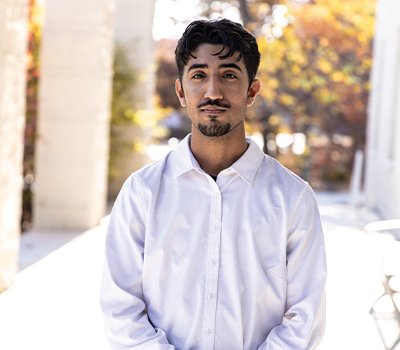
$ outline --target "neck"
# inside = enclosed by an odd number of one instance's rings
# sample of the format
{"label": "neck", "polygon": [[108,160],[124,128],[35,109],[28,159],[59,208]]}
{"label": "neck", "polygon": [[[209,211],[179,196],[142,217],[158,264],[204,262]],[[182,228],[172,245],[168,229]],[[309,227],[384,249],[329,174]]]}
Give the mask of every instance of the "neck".
{"label": "neck", "polygon": [[208,137],[203,135],[194,127],[192,127],[192,133],[190,145],[191,151],[202,169],[210,175],[216,176],[223,170],[230,167],[234,163],[242,156],[247,149],[248,145],[246,140],[244,126],[231,131],[220,137]]}

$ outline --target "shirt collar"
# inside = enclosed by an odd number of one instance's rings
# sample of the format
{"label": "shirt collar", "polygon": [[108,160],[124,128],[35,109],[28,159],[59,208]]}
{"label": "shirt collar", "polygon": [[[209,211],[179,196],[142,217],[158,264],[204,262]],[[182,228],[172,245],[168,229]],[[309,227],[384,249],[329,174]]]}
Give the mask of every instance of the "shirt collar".
{"label": "shirt collar", "polygon": [[257,144],[250,138],[245,139],[249,144],[249,146],[245,153],[230,167],[248,184],[250,185],[264,157],[264,154]]}
{"label": "shirt collar", "polygon": [[[228,169],[233,169],[246,183],[250,185],[264,157],[264,154],[257,144],[250,137],[245,140],[249,143],[249,146],[245,153]],[[174,178],[175,178],[190,170],[194,169],[200,172],[204,172],[199,165],[192,153],[189,146],[191,134],[189,134],[179,144],[174,151]]]}
{"label": "shirt collar", "polygon": [[201,169],[198,163],[194,157],[190,149],[190,140],[191,134],[188,134],[179,144],[175,149],[173,153],[174,155],[174,176],[173,174],[174,179],[182,174],[187,172],[192,169],[200,170]]}

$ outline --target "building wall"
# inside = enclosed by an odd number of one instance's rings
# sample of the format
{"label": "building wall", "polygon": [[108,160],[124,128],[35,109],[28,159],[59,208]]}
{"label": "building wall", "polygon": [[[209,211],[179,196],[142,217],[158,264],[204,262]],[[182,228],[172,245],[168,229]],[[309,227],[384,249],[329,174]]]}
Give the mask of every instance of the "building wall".
{"label": "building wall", "polygon": [[400,219],[400,98],[400,16],[400,2],[396,0],[379,0],[378,11],[376,18],[376,30],[373,47],[372,87],[368,109],[367,140],[366,171],[366,193],[368,205],[379,210],[384,217],[390,219]]}
{"label": "building wall", "polygon": [[114,0],[47,0],[41,50],[41,72],[39,94],[39,105],[35,167],[36,171],[36,187],[34,195],[34,227],[45,229],[87,229],[96,225],[105,213],[107,193],[107,176],[109,145],[109,130],[113,51],[114,47]]}
{"label": "building wall", "polygon": [[17,263],[19,244],[22,192],[23,137],[25,122],[25,100],[26,66],[27,34],[28,6],[28,0],[0,0],[0,292],[4,290],[11,285],[13,277],[17,271]]}

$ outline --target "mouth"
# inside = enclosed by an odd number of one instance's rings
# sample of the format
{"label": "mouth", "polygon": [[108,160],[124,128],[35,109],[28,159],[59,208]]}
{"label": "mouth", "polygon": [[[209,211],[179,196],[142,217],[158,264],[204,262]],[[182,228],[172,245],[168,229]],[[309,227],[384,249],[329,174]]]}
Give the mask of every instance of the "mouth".
{"label": "mouth", "polygon": [[217,115],[222,113],[226,111],[226,109],[222,108],[220,108],[212,106],[208,106],[204,108],[199,109],[201,110],[200,111],[210,115]]}
{"label": "mouth", "polygon": [[199,110],[209,116],[217,116],[225,112],[230,108],[229,104],[218,101],[212,101],[210,100],[205,102],[198,105]]}

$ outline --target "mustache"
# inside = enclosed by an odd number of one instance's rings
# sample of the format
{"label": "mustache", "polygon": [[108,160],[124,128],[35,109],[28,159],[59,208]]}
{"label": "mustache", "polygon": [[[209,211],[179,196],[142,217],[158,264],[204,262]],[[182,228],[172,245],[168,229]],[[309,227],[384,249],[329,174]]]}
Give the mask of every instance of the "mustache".
{"label": "mustache", "polygon": [[230,108],[230,105],[226,103],[223,103],[217,100],[208,100],[204,102],[199,104],[197,107],[198,108],[200,108],[208,106],[215,106],[227,109]]}

